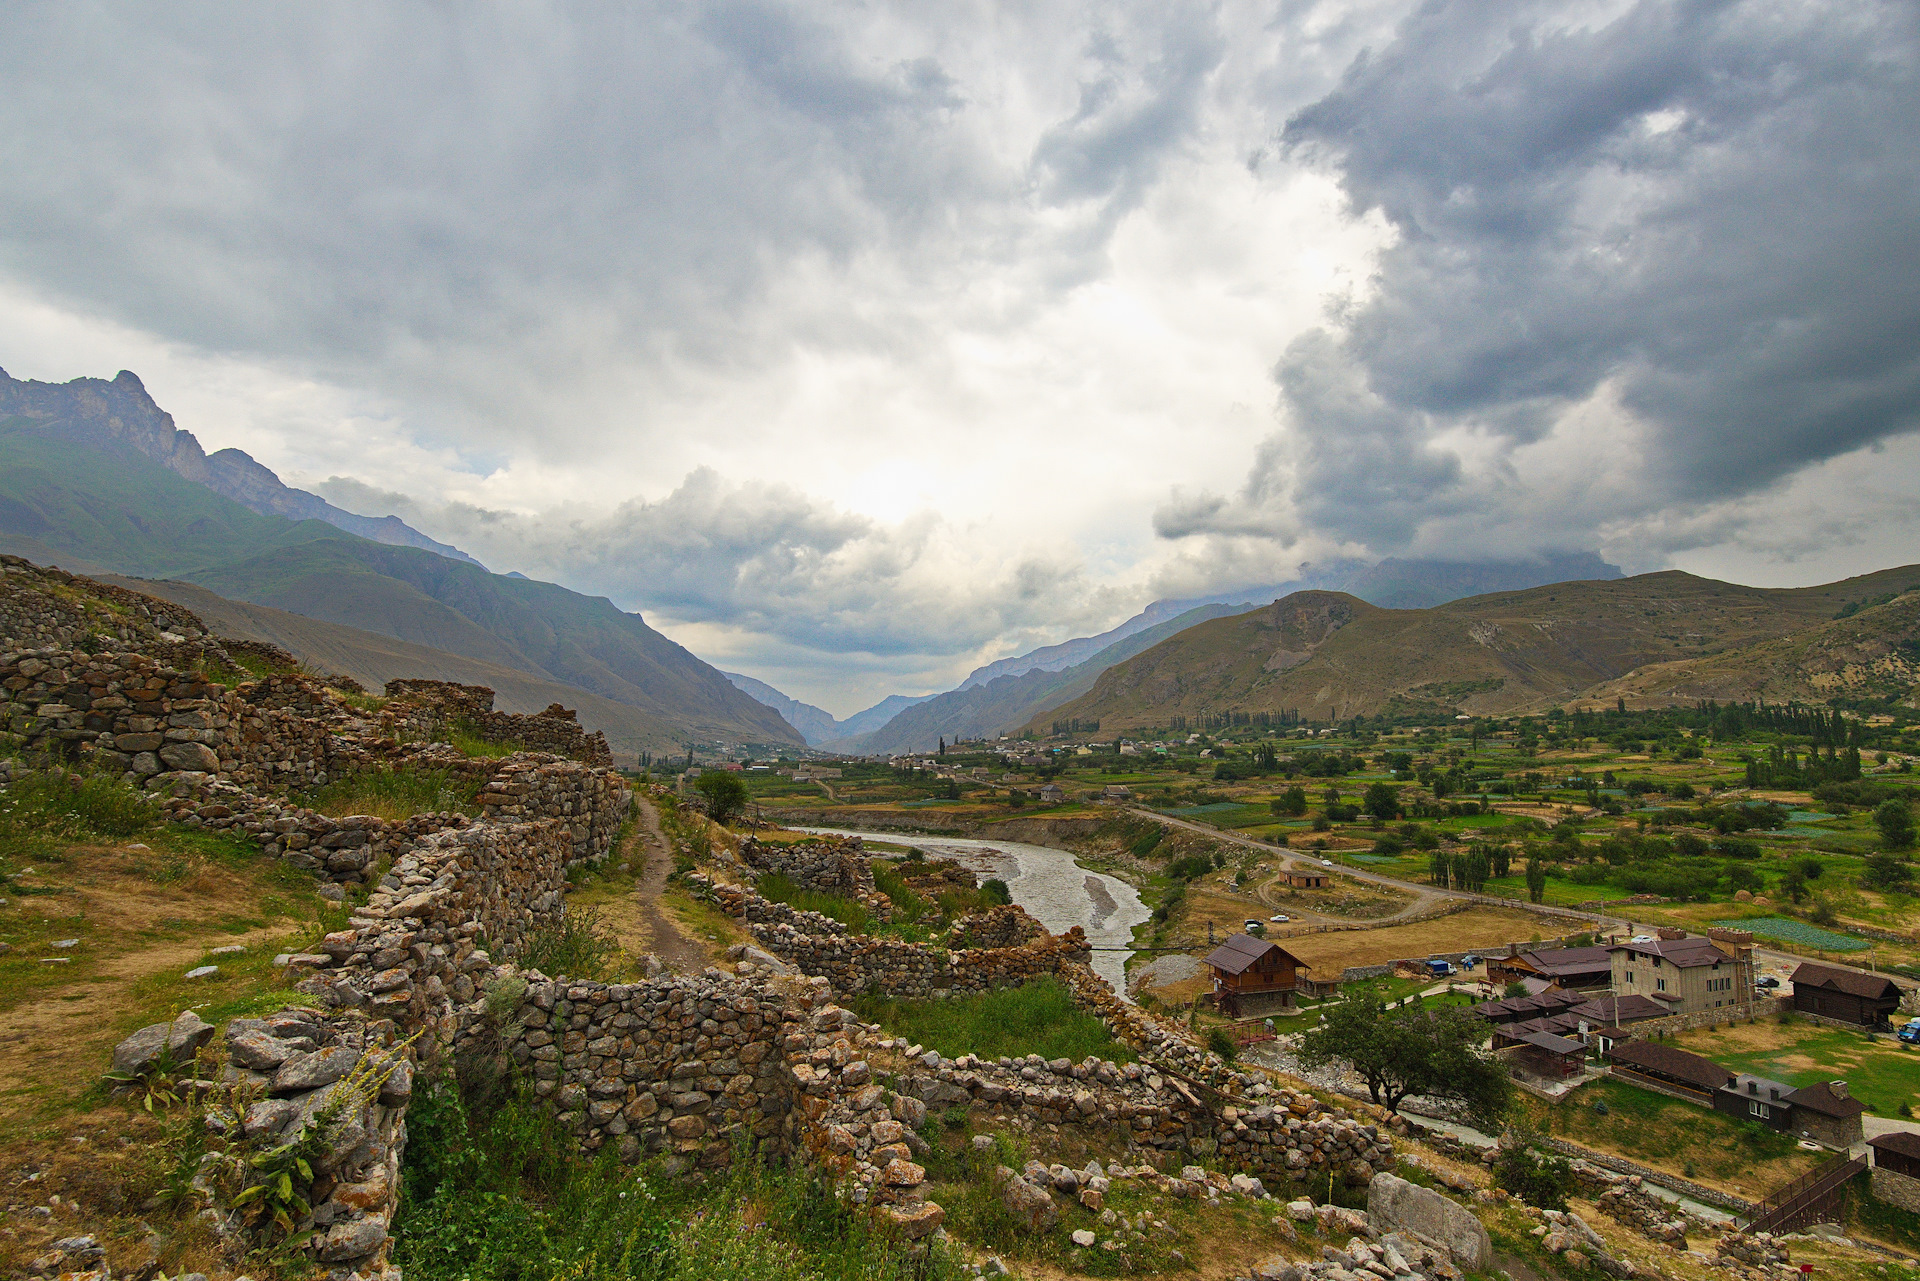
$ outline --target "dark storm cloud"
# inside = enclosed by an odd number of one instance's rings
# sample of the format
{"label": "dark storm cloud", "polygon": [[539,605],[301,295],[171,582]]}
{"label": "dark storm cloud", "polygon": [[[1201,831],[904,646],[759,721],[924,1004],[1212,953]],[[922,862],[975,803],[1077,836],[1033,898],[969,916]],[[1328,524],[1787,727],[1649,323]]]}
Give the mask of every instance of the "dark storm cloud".
{"label": "dark storm cloud", "polygon": [[[1637,3],[1592,26],[1567,19],[1567,5],[1471,2],[1422,4],[1384,49],[1355,59],[1337,89],[1287,121],[1282,142],[1294,156],[1335,167],[1354,213],[1384,216],[1400,238],[1380,259],[1375,292],[1328,328],[1297,339],[1275,369],[1288,419],[1298,434],[1284,472],[1277,457],[1258,466],[1247,494],[1217,501],[1220,532],[1242,532],[1274,493],[1287,497],[1304,526],[1392,551],[1427,523],[1490,503],[1504,459],[1562,426],[1568,409],[1611,381],[1619,402],[1638,422],[1642,485],[1593,517],[1634,517],[1666,506],[1746,495],[1802,468],[1920,424],[1920,42],[1911,3]],[[1208,532],[1204,501],[1162,514],[1173,532]],[[1474,471],[1452,446],[1464,429],[1494,446]],[[1585,535],[1547,518],[1531,536],[1548,545]]]}

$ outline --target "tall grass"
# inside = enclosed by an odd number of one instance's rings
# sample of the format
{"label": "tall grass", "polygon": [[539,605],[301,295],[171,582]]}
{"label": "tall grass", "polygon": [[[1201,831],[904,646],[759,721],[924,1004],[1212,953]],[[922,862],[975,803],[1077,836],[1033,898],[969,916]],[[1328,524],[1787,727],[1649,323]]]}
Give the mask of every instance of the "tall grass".
{"label": "tall grass", "polygon": [[26,774],[0,791],[0,858],[41,856],[62,844],[82,841],[123,839],[150,830],[159,819],[158,807],[136,789],[111,776],[76,774],[57,769]]}
{"label": "tall grass", "polygon": [[609,977],[620,951],[619,942],[594,907],[567,910],[560,921],[534,931],[523,949],[519,960],[524,968],[535,969],[550,975],[589,980],[601,980]]}
{"label": "tall grass", "polygon": [[882,860],[873,860],[871,866],[876,888],[891,900],[898,915],[907,920],[916,920],[928,911],[930,906],[927,900],[909,886],[894,865]]}
{"label": "tall grass", "polygon": [[1077,1006],[1067,988],[1049,977],[1020,986],[942,1000],[919,1002],[874,996],[858,997],[852,1004],[862,1018],[954,1058],[970,1052],[988,1058],[1037,1054],[1049,1059],[1065,1057],[1078,1063],[1090,1054],[1116,1062],[1133,1061],[1134,1053],[1113,1038],[1101,1020]]}
{"label": "tall grass", "polygon": [[302,805],[328,816],[369,815],[398,822],[422,813],[457,812],[476,817],[480,811],[474,800],[482,784],[444,770],[381,769],[356,773],[309,791],[297,798]]}
{"label": "tall grass", "polygon": [[869,933],[873,925],[871,913],[864,904],[850,898],[802,888],[784,873],[770,872],[761,876],[755,887],[759,894],[770,901],[783,903],[798,910],[816,912],[840,922],[856,933]]}
{"label": "tall grass", "polygon": [[609,1281],[949,1281],[961,1273],[939,1247],[917,1258],[805,1171],[775,1169],[740,1151],[730,1170],[704,1183],[624,1168],[609,1153],[597,1160],[586,1157],[539,1103],[519,1090],[470,1107],[443,1082],[423,1091],[410,1109],[402,1207],[395,1225],[395,1262],[418,1281],[527,1281],[546,1278]]}
{"label": "tall grass", "polygon": [[470,722],[458,720],[449,727],[449,742],[460,753],[471,758],[496,758],[527,750],[525,744],[517,740],[499,740],[487,738]]}

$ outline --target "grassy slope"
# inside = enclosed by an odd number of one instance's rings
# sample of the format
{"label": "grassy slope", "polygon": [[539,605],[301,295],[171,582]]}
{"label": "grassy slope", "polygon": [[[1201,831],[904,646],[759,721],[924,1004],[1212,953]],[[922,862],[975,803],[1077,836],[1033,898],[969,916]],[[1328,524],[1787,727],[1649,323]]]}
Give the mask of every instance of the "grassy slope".
{"label": "grassy slope", "polygon": [[0,533],[25,538],[90,561],[147,576],[163,576],[229,557],[239,548],[266,550],[317,540],[348,537],[319,521],[296,522],[257,514],[121,446],[108,453],[53,438],[33,429],[31,419],[0,420]]}
{"label": "grassy slope", "polygon": [[570,684],[674,723],[674,738],[720,736],[758,742],[799,744],[798,732],[684,649],[602,598],[590,598],[551,584],[504,577],[412,547],[392,547],[357,538],[322,522],[263,516],[179,475],[131,449],[109,442],[93,447],[55,438],[25,418],[0,421],[0,536],[27,540],[127,574],[191,579],[217,591]]}
{"label": "grassy slope", "polygon": [[1301,592],[1263,609],[1194,626],[1102,674],[1089,693],[1048,714],[1092,718],[1117,728],[1164,722],[1169,715],[1230,708],[1245,711],[1296,708],[1312,718],[1330,719],[1381,710],[1397,697],[1484,715],[1553,705],[1646,664],[1718,653],[1826,622],[1845,601],[1907,586],[1920,570],[1909,566],[1815,588],[1780,590],[1749,588],[1670,571],[1620,580],[1579,582],[1472,598],[1425,610],[1380,610],[1342,593]]}
{"label": "grassy slope", "polygon": [[[1844,619],[1829,620],[1780,638],[1740,647],[1702,659],[1654,664],[1592,690],[1590,695],[1604,704],[1623,697],[1631,708],[1691,703],[1701,699],[1822,702],[1838,695],[1885,695],[1903,693],[1920,680],[1920,668],[1898,646],[1920,636],[1920,592],[1912,592]],[[1920,571],[1907,571],[1914,585],[1920,585]]]}
{"label": "grassy slope", "polygon": [[675,720],[698,734],[720,734],[759,742],[800,744],[802,738],[776,712],[758,703],[684,649],[602,598],[589,598],[552,584],[498,575],[418,549],[354,541],[290,548],[197,571],[187,577],[224,595],[303,612],[326,608],[330,620],[382,632],[421,625],[454,630],[454,618],[476,626],[521,660],[514,665]]}
{"label": "grassy slope", "polygon": [[524,670],[270,607],[226,599],[199,585],[175,580],[158,582],[107,575],[106,581],[180,604],[206,621],[219,635],[276,643],[318,670],[349,675],[376,691],[390,678],[427,677],[488,686],[496,691],[496,709],[524,713],[538,712],[555,701],[576,709],[585,728],[605,733],[615,754],[678,750],[685,740],[676,727],[664,718],[563,683],[533,676]]}

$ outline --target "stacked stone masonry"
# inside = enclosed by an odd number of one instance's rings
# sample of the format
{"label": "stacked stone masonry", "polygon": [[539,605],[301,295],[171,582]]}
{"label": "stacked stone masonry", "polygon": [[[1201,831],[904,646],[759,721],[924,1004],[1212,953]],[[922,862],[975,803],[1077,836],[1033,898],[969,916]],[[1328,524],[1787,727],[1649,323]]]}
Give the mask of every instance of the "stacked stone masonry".
{"label": "stacked stone masonry", "polygon": [[880,920],[891,920],[892,901],[878,892],[861,837],[832,837],[787,844],[764,843],[750,835],[740,842],[739,855],[743,863],[756,874],[776,873],[789,878],[798,888],[857,900]]}
{"label": "stacked stone masonry", "polygon": [[380,711],[383,726],[397,738],[440,738],[453,728],[464,726],[490,741],[518,744],[530,750],[568,756],[596,766],[610,766],[611,754],[603,734],[582,730],[575,712],[556,703],[533,715],[493,711],[494,691],[487,687],[424,679],[395,679],[384,685],[388,701]]}

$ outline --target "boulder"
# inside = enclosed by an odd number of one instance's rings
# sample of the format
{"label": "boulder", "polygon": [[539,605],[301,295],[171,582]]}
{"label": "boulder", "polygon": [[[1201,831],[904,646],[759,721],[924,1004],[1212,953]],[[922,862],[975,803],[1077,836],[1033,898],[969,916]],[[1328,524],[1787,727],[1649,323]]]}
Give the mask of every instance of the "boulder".
{"label": "boulder", "polygon": [[1048,1193],[1027,1180],[1008,1167],[998,1166],[992,1179],[1003,1205],[1021,1226],[1028,1231],[1042,1231],[1057,1225],[1060,1216],[1057,1208]]}
{"label": "boulder", "polygon": [[1369,1183],[1367,1220],[1379,1233],[1402,1232],[1439,1250],[1445,1251],[1454,1265],[1468,1272],[1485,1270],[1493,1254],[1487,1230],[1471,1212],[1440,1194],[1385,1172],[1375,1175]]}
{"label": "boulder", "polygon": [[349,1047],[336,1046],[308,1053],[297,1054],[284,1061],[275,1074],[272,1089],[276,1095],[308,1091],[337,1082],[353,1070],[360,1058],[360,1052]]}
{"label": "boulder", "polygon": [[920,1202],[903,1205],[882,1207],[881,1212],[885,1219],[908,1240],[915,1240],[933,1233],[944,1221],[944,1209],[935,1202]]}
{"label": "boulder", "polygon": [[159,760],[174,771],[215,773],[219,768],[219,756],[210,748],[198,742],[184,741],[168,744],[159,751]]}
{"label": "boulder", "polygon": [[116,1075],[137,1076],[152,1070],[165,1058],[180,1065],[191,1059],[213,1036],[215,1028],[187,1010],[171,1023],[160,1023],[143,1027],[120,1043],[113,1052],[112,1069]]}

